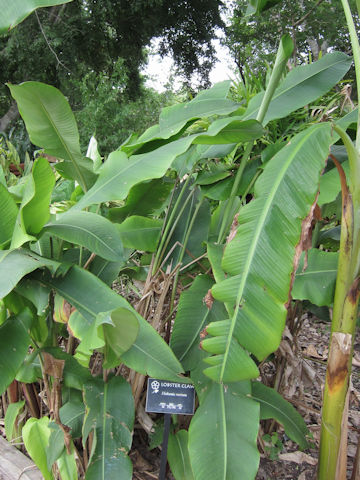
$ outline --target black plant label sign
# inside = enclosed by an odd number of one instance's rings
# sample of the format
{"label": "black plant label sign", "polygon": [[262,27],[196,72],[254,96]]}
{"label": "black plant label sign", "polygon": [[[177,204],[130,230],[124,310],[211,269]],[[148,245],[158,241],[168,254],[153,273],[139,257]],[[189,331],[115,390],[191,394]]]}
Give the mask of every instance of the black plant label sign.
{"label": "black plant label sign", "polygon": [[195,390],[193,385],[188,383],[179,383],[156,379],[152,378],[148,378],[146,402],[146,412],[157,413],[179,414],[186,415],[193,415],[194,411],[195,397]]}

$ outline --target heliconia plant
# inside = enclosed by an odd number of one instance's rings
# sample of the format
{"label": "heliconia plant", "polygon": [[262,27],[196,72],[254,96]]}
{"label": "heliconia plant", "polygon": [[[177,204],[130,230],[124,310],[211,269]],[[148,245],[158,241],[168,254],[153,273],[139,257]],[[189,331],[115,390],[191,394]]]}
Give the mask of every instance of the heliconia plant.
{"label": "heliconia plant", "polygon": [[[129,457],[135,414],[141,412],[145,375],[171,381],[194,382],[199,404],[188,430],[181,429],[170,434],[168,458],[175,479],[254,479],[260,462],[257,441],[260,419],[274,418],[282,424],[288,436],[303,448],[308,446],[306,425],[294,408],[275,390],[259,383],[259,364],[279,347],[294,284],[294,298],[309,298],[300,274],[295,278],[307,241],[318,199],[325,190],[320,179],[332,145],[342,138],[349,149],[350,171],[360,167],[345,130],[358,119],[354,111],[335,122],[312,123],[297,134],[263,164],[252,163],[251,153],[266,133],[266,125],[319,98],[340,81],[351,65],[351,57],[336,51],[311,64],[298,67],[283,76],[294,45],[287,34],[281,40],[273,71],[266,90],[253,97],[246,109],[229,98],[230,82],[223,82],[198,94],[192,101],[164,108],[157,124],[139,136],[130,138],[103,161],[92,138],[86,156],[81,152],[76,122],[67,101],[56,88],[35,81],[9,86],[33,144],[42,149],[30,172],[11,187],[0,181],[0,293],[1,302],[0,343],[0,391],[12,399],[5,421],[10,440],[15,432],[22,435],[25,446],[46,479],[54,479],[58,472],[63,479],[132,479],[132,465]],[[356,218],[348,208],[342,218],[354,243],[350,253],[340,246],[340,274],[344,304],[354,318],[358,272]],[[133,306],[110,286],[121,272],[143,279],[143,289]],[[353,180],[348,191],[342,174],[343,200],[357,208],[358,188]],[[39,398],[32,387],[39,379],[43,381],[47,410],[41,419]],[[17,421],[25,403],[11,393],[21,387],[31,418],[23,425]],[[308,261],[329,262],[311,250]],[[188,272],[192,278],[188,288],[179,293]],[[54,169],[47,160],[48,154],[57,159]],[[313,303],[328,305],[329,299],[314,299]],[[335,303],[341,296],[336,287]]]}

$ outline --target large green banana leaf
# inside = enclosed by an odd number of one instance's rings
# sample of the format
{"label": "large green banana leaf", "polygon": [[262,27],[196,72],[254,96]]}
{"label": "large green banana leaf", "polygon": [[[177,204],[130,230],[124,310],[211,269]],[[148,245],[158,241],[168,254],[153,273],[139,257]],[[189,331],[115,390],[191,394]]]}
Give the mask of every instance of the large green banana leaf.
{"label": "large green banana leaf", "polygon": [[218,384],[209,380],[207,381],[199,374],[192,371],[192,376],[199,398],[200,405],[191,422],[189,430],[189,451],[192,469],[196,480],[215,480],[250,479],[255,478],[259,462],[259,453],[256,445],[259,423],[259,404],[250,398],[251,386],[249,380],[229,385]]}
{"label": "large green banana leaf", "polygon": [[28,349],[30,342],[29,330],[32,322],[32,315],[30,309],[25,309],[18,315],[9,317],[0,327],[0,369],[1,373],[0,378],[0,395],[4,393],[9,384],[13,381],[23,361]]}
{"label": "large green banana leaf", "polygon": [[130,385],[121,377],[112,377],[107,383],[98,378],[93,379],[84,386],[84,396],[86,411],[83,428],[83,441],[84,445],[90,432],[95,430],[95,446],[92,452],[86,474],[86,480],[130,480],[132,476],[132,464],[127,454],[131,446],[132,440],[132,432],[134,420],[134,403]]}
{"label": "large green banana leaf", "polygon": [[338,253],[322,251],[314,248],[309,250],[307,256],[307,265],[305,262],[305,254],[303,254],[298,267],[293,287],[291,292],[294,299],[304,300],[308,300],[313,304],[320,306],[329,306],[333,303],[338,262]]}
{"label": "large green banana leaf", "polygon": [[146,144],[149,148],[149,142],[153,146],[160,146],[179,137],[176,136],[182,133],[187,127],[197,120],[201,118],[217,115],[219,116],[229,114],[237,110],[240,106],[227,98],[230,88],[231,81],[224,81],[214,85],[212,88],[202,91],[190,102],[180,103],[164,108],[161,113],[159,119],[159,124],[152,126],[148,129],[133,143],[127,143],[120,149],[129,154],[139,149]]}
{"label": "large green banana leaf", "polygon": [[[182,367],[169,347],[148,322],[135,311],[126,300],[89,272],[74,265],[63,277],[53,278],[49,276],[39,277],[39,281],[48,285],[53,288],[79,311],[84,318],[91,324],[95,322],[99,313],[111,311],[118,308],[124,308],[134,313],[139,321],[139,330],[136,340],[129,350],[122,355],[120,361],[137,371],[154,377],[176,381],[180,380],[179,374],[183,372]],[[181,381],[187,381],[184,376]]]}
{"label": "large green banana leaf", "polygon": [[251,364],[244,364],[244,348],[261,360],[278,348],[285,322],[296,249],[300,240],[302,224],[315,200],[321,171],[328,154],[330,145],[333,141],[330,124],[318,124],[295,136],[266,166],[262,175],[255,185],[255,199],[242,209],[238,218],[238,227],[236,236],[225,248],[222,267],[229,277],[212,287],[212,293],[215,298],[234,307],[227,320],[208,325],[208,331],[213,337],[202,342],[203,348],[214,355],[205,360],[212,365],[204,371],[213,380],[221,382],[237,381],[250,377],[246,370],[252,368]]}
{"label": "large green banana leaf", "polygon": [[55,177],[49,164],[45,158],[39,157],[34,163],[31,174],[27,176],[24,191],[20,208],[12,237],[11,248],[17,248],[23,245],[24,243],[36,239],[31,235],[37,235],[48,220],[50,216],[50,211],[49,207],[52,190],[55,184]]}
{"label": "large green banana leaf", "polygon": [[97,176],[93,171],[93,162],[83,157],[80,150],[79,135],[75,118],[67,101],[60,91],[54,87],[38,82],[26,82],[19,85],[8,85],[12,94],[18,105],[19,111],[24,121],[32,143],[43,148],[46,153],[65,161],[57,164],[56,168],[67,178],[77,180],[84,192],[91,186]]}
{"label": "large green banana leaf", "polygon": [[[16,249],[14,250],[6,250],[0,251],[0,298],[4,297],[13,290],[13,289],[22,278],[29,273],[37,269],[45,266],[53,272],[55,272],[57,268],[60,264],[57,262],[40,256],[31,251],[23,249]],[[10,271],[12,275],[8,275]]]}
{"label": "large green banana leaf", "polygon": [[224,119],[215,120],[207,132],[191,135],[174,141],[149,152],[133,155],[129,159],[124,152],[119,150],[112,152],[99,171],[99,177],[92,187],[72,209],[82,209],[92,204],[113,200],[125,199],[132,187],[138,183],[151,179],[163,177],[174,160],[189,149],[192,144],[210,143],[215,144],[225,144],[229,142],[247,142],[259,138],[263,133],[263,129],[259,122],[252,120],[243,122],[239,117],[228,117]]}
{"label": "large green banana leaf", "polygon": [[15,201],[4,185],[0,183],[0,209],[1,213],[0,220],[0,249],[6,247],[11,240],[16,220],[18,213],[18,209]]}
{"label": "large green banana leaf", "polygon": [[226,310],[221,302],[214,302],[210,305],[206,305],[205,298],[214,283],[212,279],[206,275],[198,275],[189,289],[185,291],[181,295],[172,333],[171,337],[170,346],[186,371],[194,369],[205,354],[199,347],[200,339],[200,335],[208,323],[218,320],[223,320],[226,316]]}
{"label": "large green banana leaf", "polygon": [[[290,71],[283,81],[275,91],[264,119],[263,126],[273,119],[282,118],[301,107],[317,99],[322,95],[326,93],[339,81],[340,81],[351,66],[352,58],[340,52],[333,52],[324,56],[319,60],[311,64],[297,67]],[[247,109],[243,117],[244,120],[257,117],[264,96],[264,92],[260,92],[251,100]]]}
{"label": "large green banana leaf", "polygon": [[57,219],[52,221],[45,226],[44,230],[62,239],[75,244],[83,246],[103,258],[110,261],[124,261],[124,253],[120,235],[115,225],[104,217],[90,212],[66,212],[65,214],[59,215]]}

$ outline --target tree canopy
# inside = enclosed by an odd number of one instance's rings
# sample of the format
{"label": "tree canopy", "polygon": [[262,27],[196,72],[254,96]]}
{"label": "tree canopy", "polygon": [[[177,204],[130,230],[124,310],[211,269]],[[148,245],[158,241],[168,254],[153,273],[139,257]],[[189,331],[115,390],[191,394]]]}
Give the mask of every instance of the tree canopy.
{"label": "tree canopy", "polygon": [[[246,17],[248,1],[244,0],[236,0],[233,4],[233,11],[227,28],[224,42],[229,48],[238,68],[241,74],[246,67],[257,73],[262,73],[267,62],[271,62],[275,55],[279,39],[282,34],[287,33],[291,35],[295,46],[292,59],[294,63],[301,63],[310,56],[315,60],[329,49],[338,50],[349,54],[351,50],[350,41],[346,27],[345,17],[342,9],[341,2],[336,2],[329,0],[319,0],[315,2],[311,0],[296,1],[284,0],[276,3],[274,7],[264,11],[259,15]],[[359,18],[355,15],[358,27],[360,28]],[[355,7],[355,0],[351,0],[350,4]],[[352,9],[356,13],[356,8]]]}
{"label": "tree canopy", "polygon": [[101,72],[111,75],[119,58],[123,58],[123,67],[127,76],[126,89],[129,96],[135,99],[140,89],[141,79],[139,71],[146,61],[146,48],[154,37],[161,37],[160,54],[171,53],[179,69],[188,80],[195,71],[200,74],[205,85],[214,57],[214,48],[211,42],[215,35],[215,29],[222,25],[219,10],[222,3],[218,0],[185,0],[178,2],[166,0],[103,0],[99,2],[95,0],[75,0],[67,4],[39,10],[30,16],[7,36],[0,39],[0,59],[2,67],[0,74],[0,81],[2,85],[6,82],[18,83],[25,80],[33,80],[44,81],[58,87],[73,101],[74,83],[86,73],[90,71]]}

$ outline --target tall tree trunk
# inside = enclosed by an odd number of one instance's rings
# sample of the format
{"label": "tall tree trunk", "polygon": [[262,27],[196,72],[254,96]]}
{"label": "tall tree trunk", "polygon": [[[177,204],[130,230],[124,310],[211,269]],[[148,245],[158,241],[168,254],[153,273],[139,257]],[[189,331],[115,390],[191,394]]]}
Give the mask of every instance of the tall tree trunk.
{"label": "tall tree trunk", "polygon": [[0,118],[0,131],[5,131],[11,123],[13,121],[18,118],[19,114],[19,113],[16,102],[14,100],[11,105],[7,112],[4,116]]}

